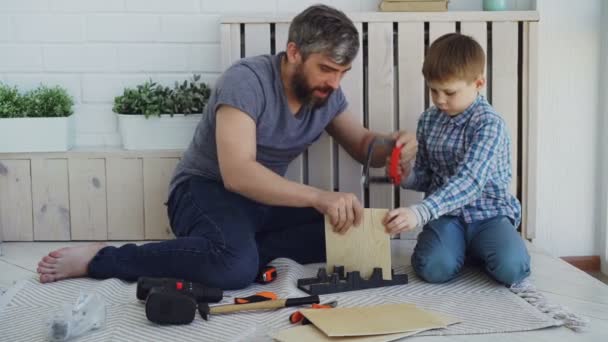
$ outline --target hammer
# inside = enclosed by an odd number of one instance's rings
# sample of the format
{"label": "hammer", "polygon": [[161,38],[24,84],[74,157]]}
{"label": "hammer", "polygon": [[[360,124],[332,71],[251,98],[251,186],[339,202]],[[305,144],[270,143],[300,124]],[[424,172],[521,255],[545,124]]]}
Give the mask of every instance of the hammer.
{"label": "hammer", "polygon": [[313,295],[313,296],[272,300],[243,304],[234,304],[210,306],[206,303],[198,303],[198,310],[201,316],[204,320],[208,320],[210,314],[218,314],[254,310],[265,310],[304,305],[321,303],[318,295]]}

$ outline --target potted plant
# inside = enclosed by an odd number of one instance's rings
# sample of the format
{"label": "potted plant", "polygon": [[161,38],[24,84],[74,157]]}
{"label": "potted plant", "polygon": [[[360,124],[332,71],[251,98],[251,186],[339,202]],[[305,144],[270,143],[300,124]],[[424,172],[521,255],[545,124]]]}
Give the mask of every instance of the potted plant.
{"label": "potted plant", "polygon": [[123,95],[115,97],[113,110],[118,116],[118,122],[124,148],[128,150],[169,149],[185,149],[192,139],[196,126],[201,118],[203,109],[208,101],[210,90],[206,84],[200,81],[200,75],[194,75],[192,79],[181,83],[176,82],[173,88],[160,85],[151,80],[132,88],[125,89]]}
{"label": "potted plant", "polygon": [[72,147],[74,139],[73,106],[73,100],[64,88],[58,86],[52,87],[41,85],[37,88],[22,94],[16,88],[0,83],[0,152],[10,153],[15,152],[48,152],[67,151]]}

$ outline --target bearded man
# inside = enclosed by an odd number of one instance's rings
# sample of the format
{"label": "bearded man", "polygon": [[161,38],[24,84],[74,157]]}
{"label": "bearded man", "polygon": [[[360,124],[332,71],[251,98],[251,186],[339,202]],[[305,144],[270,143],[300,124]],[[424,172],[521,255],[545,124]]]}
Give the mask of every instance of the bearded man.
{"label": "bearded man", "polygon": [[[370,142],[380,134],[369,131],[351,114],[339,84],[359,51],[359,34],[351,20],[340,11],[322,4],[308,8],[294,18],[290,26],[286,50],[276,55],[263,55],[239,60],[225,71],[216,84],[192,141],[176,169],[171,183],[167,205],[170,223],[176,239],[141,245],[129,244],[119,247],[98,244],[60,249],[52,252],[40,261],[38,270],[42,282],[50,282],[70,277],[117,278],[135,280],[141,276],[181,278],[224,289],[237,289],[248,286],[264,266],[274,258],[287,257],[301,263],[323,262],[325,258],[324,215],[328,215],[337,232],[342,233],[362,222],[363,207],[354,194],[328,191],[291,181],[283,177],[290,162],[304,151],[326,131],[356,160],[363,162]],[[392,136],[402,148],[401,163],[408,163],[415,155],[417,146],[414,133],[396,132]],[[373,165],[383,166],[386,156],[376,156]]]}

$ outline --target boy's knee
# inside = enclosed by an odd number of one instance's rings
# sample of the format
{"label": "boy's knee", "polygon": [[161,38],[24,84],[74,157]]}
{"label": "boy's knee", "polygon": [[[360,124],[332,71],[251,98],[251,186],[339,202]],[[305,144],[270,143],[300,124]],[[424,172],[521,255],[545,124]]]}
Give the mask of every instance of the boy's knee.
{"label": "boy's knee", "polygon": [[460,270],[461,266],[455,258],[443,253],[439,253],[423,256],[418,253],[414,253],[412,257],[412,265],[417,275],[424,280],[430,283],[441,283],[446,282],[454,278]]}
{"label": "boy's knee", "polygon": [[524,279],[530,274],[530,262],[529,257],[526,253],[525,255],[512,255],[497,257],[493,262],[486,265],[486,269],[494,279],[503,284],[510,286]]}

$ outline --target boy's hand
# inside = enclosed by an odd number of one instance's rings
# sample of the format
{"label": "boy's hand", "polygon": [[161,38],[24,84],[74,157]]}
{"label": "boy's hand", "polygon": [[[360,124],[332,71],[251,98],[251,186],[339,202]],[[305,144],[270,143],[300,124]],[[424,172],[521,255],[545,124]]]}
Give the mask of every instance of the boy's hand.
{"label": "boy's hand", "polygon": [[418,220],[416,215],[412,209],[406,207],[402,207],[389,211],[383,220],[385,227],[386,232],[392,236],[397,234],[403,232],[409,231],[415,229],[418,225]]}

